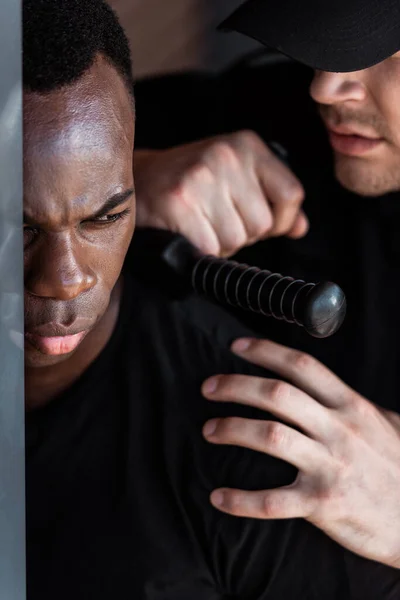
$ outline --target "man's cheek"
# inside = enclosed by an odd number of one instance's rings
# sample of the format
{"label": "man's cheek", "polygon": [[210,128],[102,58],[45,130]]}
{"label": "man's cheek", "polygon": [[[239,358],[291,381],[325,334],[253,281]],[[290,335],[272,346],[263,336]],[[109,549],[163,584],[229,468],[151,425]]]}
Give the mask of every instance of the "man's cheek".
{"label": "man's cheek", "polygon": [[123,233],[119,240],[118,248],[116,248],[116,253],[118,253],[119,261],[121,265],[121,269],[130,245],[134,234],[135,226],[135,220],[134,216],[132,216]]}
{"label": "man's cheek", "polygon": [[128,231],[125,231],[123,236],[118,236],[114,241],[118,243],[111,244],[104,249],[101,261],[98,261],[98,268],[103,273],[101,278],[109,289],[115,285],[121,273],[125,259],[132,237],[132,233]]}

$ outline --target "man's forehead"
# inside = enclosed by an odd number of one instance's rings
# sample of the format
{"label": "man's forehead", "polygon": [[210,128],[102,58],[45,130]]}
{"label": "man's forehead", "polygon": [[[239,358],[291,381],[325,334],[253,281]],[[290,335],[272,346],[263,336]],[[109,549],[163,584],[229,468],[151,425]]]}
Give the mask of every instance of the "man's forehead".
{"label": "man's forehead", "polygon": [[90,144],[94,146],[104,142],[105,138],[121,140],[130,138],[134,131],[134,116],[131,98],[124,82],[115,69],[104,59],[98,58],[90,69],[77,81],[72,84],[45,94],[26,91],[24,95],[24,134],[26,143],[33,141],[37,144],[50,143],[62,145],[73,143],[77,146]]}
{"label": "man's forehead", "polygon": [[115,151],[131,145],[134,131],[134,119],[128,119],[112,105],[104,103],[101,98],[94,98],[84,103],[54,103],[50,101],[44,104],[28,98],[26,103],[29,107],[25,114],[24,123],[24,149],[25,155],[40,153],[43,157],[49,154],[53,156],[73,152],[77,153]]}
{"label": "man's forehead", "polygon": [[24,209],[37,221],[47,221],[50,212],[53,220],[65,222],[71,211],[83,214],[87,208],[96,208],[98,203],[122,189],[132,187],[132,156],[134,137],[134,117],[131,98],[122,79],[113,67],[102,61],[96,64],[76,83],[46,94],[24,92]]}

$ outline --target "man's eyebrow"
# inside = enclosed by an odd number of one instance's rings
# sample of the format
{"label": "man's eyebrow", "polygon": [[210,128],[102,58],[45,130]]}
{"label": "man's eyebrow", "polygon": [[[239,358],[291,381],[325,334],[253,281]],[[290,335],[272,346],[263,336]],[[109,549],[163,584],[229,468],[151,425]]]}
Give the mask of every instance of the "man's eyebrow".
{"label": "man's eyebrow", "polygon": [[134,194],[134,189],[132,188],[120,193],[115,194],[108,199],[100,209],[93,214],[92,218],[99,218],[104,216],[108,214],[112,210],[124,203],[130,196]]}
{"label": "man's eyebrow", "polygon": [[[132,195],[136,192],[133,188],[113,195],[105,202],[101,208],[96,211],[90,218],[100,218],[107,215],[109,212],[122,204]],[[25,225],[32,226],[36,225],[35,221],[32,219],[24,212],[23,217],[23,222]]]}

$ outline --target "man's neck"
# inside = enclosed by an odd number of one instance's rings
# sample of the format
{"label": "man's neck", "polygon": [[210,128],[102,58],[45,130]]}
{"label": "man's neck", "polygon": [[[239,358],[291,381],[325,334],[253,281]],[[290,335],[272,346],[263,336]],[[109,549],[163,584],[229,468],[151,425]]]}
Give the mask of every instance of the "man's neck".
{"label": "man's neck", "polygon": [[50,367],[25,369],[25,403],[27,411],[42,407],[58,396],[72,385],[86,370],[102,352],[109,340],[115,328],[118,318],[122,293],[122,279],[120,279],[112,293],[108,309],[97,325],[86,337],[73,355],[65,361]]}

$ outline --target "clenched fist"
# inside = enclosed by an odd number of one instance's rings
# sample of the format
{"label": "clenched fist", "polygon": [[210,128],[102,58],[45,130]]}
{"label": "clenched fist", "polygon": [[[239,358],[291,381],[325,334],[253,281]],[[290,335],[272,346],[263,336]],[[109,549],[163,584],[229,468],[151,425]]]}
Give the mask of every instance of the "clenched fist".
{"label": "clenched fist", "polygon": [[302,237],[308,231],[308,221],[300,208],[305,194],[302,185],[291,171],[264,143],[256,134],[250,131],[243,131],[233,134],[223,135],[170,149],[158,151],[137,151],[135,155],[135,171],[137,202],[137,225],[143,227],[158,227],[183,234],[203,252],[220,256],[231,256],[241,248],[267,237],[287,235],[293,238]]}

